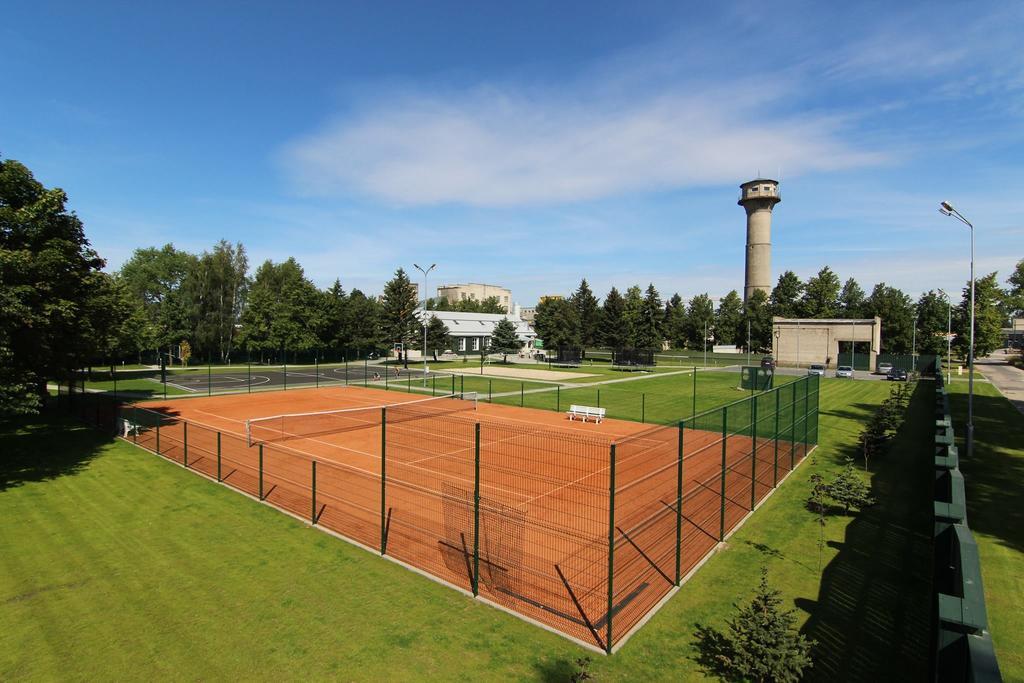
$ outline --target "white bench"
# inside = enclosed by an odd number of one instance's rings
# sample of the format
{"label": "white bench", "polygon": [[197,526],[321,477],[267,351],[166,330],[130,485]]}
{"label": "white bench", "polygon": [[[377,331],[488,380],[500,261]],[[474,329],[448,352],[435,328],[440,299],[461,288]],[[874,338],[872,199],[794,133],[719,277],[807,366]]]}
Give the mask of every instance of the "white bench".
{"label": "white bench", "polygon": [[138,435],[141,431],[141,426],[127,419],[121,418],[122,426],[123,438],[127,439],[129,436]]}
{"label": "white bench", "polygon": [[570,410],[566,412],[570,420],[574,420],[578,417],[587,422],[588,418],[593,417],[596,423],[600,423],[604,417],[606,412],[605,408],[594,407],[579,405],[571,405]]}

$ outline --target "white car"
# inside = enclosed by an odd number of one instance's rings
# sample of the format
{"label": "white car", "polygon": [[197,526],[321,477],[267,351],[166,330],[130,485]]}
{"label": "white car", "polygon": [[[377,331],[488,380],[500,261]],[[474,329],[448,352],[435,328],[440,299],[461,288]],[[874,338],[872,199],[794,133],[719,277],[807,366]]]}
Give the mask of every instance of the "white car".
{"label": "white car", "polygon": [[807,375],[812,375],[825,376],[826,370],[824,364],[810,364]]}
{"label": "white car", "polygon": [[854,375],[854,370],[852,366],[841,365],[837,367],[836,374],[836,378],[852,378]]}
{"label": "white car", "polygon": [[877,364],[876,374],[887,375],[893,367],[891,363],[885,362],[881,362]]}

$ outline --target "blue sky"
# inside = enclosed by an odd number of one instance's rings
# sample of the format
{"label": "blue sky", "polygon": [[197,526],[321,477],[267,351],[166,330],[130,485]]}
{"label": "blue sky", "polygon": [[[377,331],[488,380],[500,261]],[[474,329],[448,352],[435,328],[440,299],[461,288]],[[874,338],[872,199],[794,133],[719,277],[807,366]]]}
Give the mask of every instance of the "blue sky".
{"label": "blue sky", "polygon": [[6,67],[0,98],[0,155],[25,162],[45,184],[63,187],[109,268],[116,269],[136,248],[167,243],[198,252],[222,238],[245,243],[252,264],[295,256],[321,287],[340,277],[344,286],[377,293],[396,267],[437,261],[436,282],[484,281],[511,287],[516,301],[529,305],[544,293],[567,293],[585,276],[599,292],[653,281],[664,297],[742,290],[745,214],[736,204],[739,183],[760,175],[781,178],[783,199],[773,223],[773,277],[790,268],[805,278],[825,264],[867,288],[883,280],[913,294],[938,286],[958,292],[969,274],[967,228],[937,212],[938,202],[947,198],[977,225],[977,270],[1007,276],[1024,249],[1024,3],[934,2],[920,3],[693,3],[164,3],[19,3],[6,6],[0,32]]}

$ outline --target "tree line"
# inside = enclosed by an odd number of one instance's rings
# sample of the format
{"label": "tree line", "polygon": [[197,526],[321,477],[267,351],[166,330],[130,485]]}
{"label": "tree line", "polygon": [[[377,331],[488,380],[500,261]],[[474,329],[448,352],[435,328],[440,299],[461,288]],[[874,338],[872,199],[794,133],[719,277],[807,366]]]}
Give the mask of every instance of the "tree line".
{"label": "tree line", "polygon": [[[415,289],[405,271],[399,267],[379,296],[344,289],[338,279],[327,289],[318,289],[294,258],[261,264],[250,276],[245,246],[221,241],[199,255],[168,246],[139,248],[117,273],[103,272],[105,262],[89,244],[82,221],[66,208],[67,197],[60,188],[45,188],[22,163],[0,158],[0,413],[33,411],[46,399],[48,381],[64,381],[88,364],[137,359],[150,351],[166,358],[173,348],[189,347],[194,358],[227,363],[241,351],[250,354],[313,351],[339,354],[379,352],[400,343],[406,349],[423,346]],[[629,287],[623,296],[614,286],[600,302],[584,279],[567,299],[547,299],[537,306],[535,327],[548,348],[560,345],[659,348],[664,340],[677,347],[701,347],[707,331],[716,343],[745,345],[748,321],[752,348],[770,348],[771,317],[882,317],[886,351],[909,352],[916,321],[918,352],[943,352],[947,305],[937,292],[928,291],[916,303],[899,290],[880,282],[868,296],[852,278],[843,283],[827,266],[805,282],[787,270],[769,296],[758,292],[745,304],[734,290],[714,305],[706,292],[686,302],[677,293],[663,303],[654,285]],[[1008,316],[1024,314],[1024,259],[1002,289],[994,272],[977,281],[976,345],[979,356],[999,347],[1001,326]],[[427,327],[427,351],[450,349],[449,331],[435,317]],[[961,352],[966,342],[967,287],[953,313],[953,326]],[[514,352],[514,327],[510,323],[494,334],[504,352]],[[501,311],[496,301],[459,303],[451,308]],[[428,307],[442,310],[450,305],[435,299]]]}
{"label": "tree line", "polygon": [[[717,308],[707,292],[695,296],[687,302],[676,292],[664,303],[653,283],[644,290],[634,284],[623,294],[613,286],[600,303],[585,278],[567,298],[546,297],[536,308],[535,328],[546,347],[621,348],[661,349],[664,343],[676,348],[701,349],[705,343],[749,347],[755,352],[771,349],[772,317],[855,319],[881,317],[884,351],[899,354],[911,353],[916,344],[916,353],[946,355],[947,322],[956,336],[953,346],[958,353],[966,356],[969,334],[969,282],[965,284],[958,303],[935,290],[926,291],[916,301],[896,287],[878,282],[868,295],[853,277],[844,282],[826,265],[804,282],[792,270],[783,272],[769,295],[756,290],[745,303],[734,289],[719,300]],[[1010,317],[1024,315],[1024,260],[1019,261],[1005,289],[1000,288],[996,271],[976,280],[975,307],[975,355],[986,355],[1001,346],[1001,329]]]}

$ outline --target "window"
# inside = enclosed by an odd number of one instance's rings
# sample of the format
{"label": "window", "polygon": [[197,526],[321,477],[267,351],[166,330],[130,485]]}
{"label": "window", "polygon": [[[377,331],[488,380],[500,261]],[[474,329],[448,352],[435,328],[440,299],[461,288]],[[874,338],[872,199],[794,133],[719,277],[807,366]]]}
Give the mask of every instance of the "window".
{"label": "window", "polygon": [[466,349],[466,338],[464,337],[459,337],[458,340],[458,350],[461,351],[465,351]]}
{"label": "window", "polygon": [[461,300],[466,300],[467,296],[465,292],[460,292]]}

